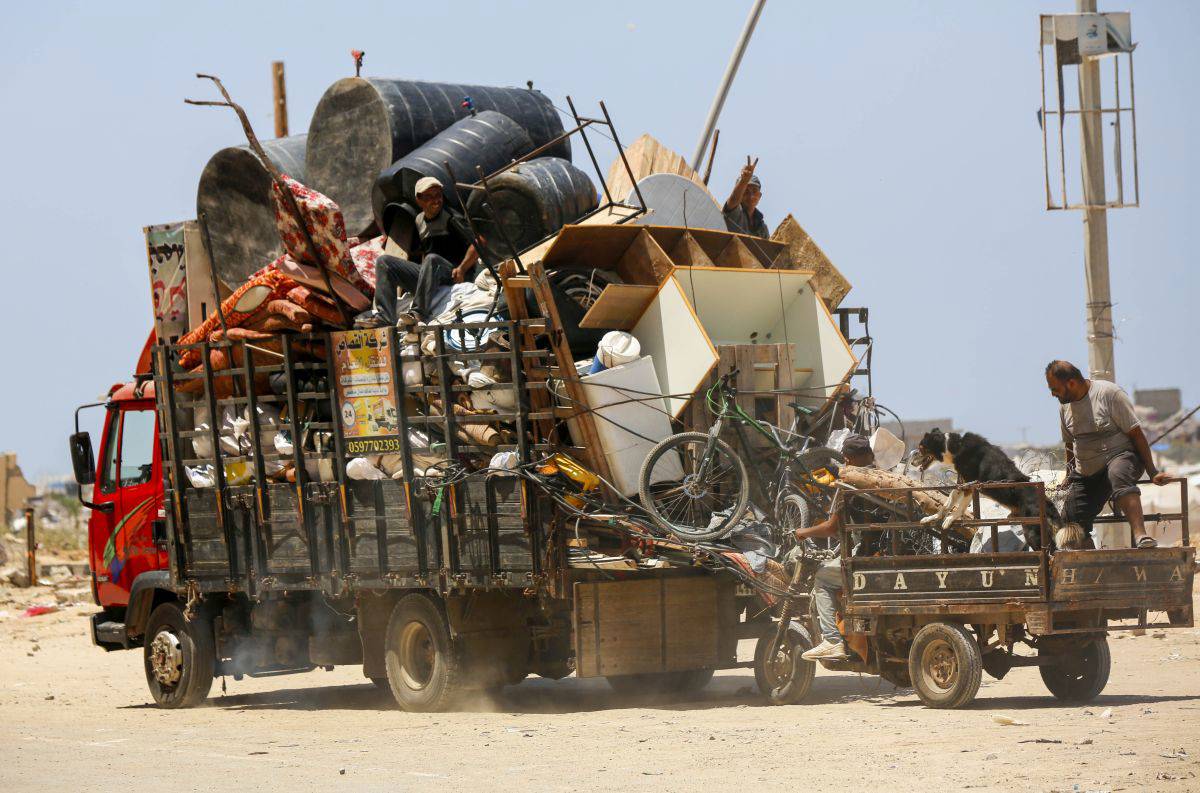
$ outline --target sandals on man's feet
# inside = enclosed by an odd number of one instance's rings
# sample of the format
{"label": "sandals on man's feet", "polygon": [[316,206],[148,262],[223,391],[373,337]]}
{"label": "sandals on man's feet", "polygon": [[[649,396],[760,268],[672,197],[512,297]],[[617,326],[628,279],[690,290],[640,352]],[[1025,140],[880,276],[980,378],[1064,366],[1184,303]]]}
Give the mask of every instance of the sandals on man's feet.
{"label": "sandals on man's feet", "polygon": [[1148,548],[1158,548],[1158,543],[1154,538],[1148,535],[1142,535],[1137,541],[1137,548],[1141,549]]}

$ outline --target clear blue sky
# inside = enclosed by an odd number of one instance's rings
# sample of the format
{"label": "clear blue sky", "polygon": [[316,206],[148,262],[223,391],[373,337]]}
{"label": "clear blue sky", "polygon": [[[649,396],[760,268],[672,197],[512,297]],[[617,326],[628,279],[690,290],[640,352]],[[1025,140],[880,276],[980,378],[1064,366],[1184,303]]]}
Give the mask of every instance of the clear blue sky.
{"label": "clear blue sky", "polygon": [[[559,104],[568,92],[583,109],[604,98],[627,142],[647,130],[688,157],[750,2],[349,2],[21,3],[7,8],[0,69],[6,113],[0,136],[0,227],[7,242],[3,321],[7,387],[0,398],[0,448],[16,449],[28,475],[69,471],[66,446],[73,408],[127,377],[151,321],[142,226],[194,217],[197,176],[213,151],[244,142],[231,112],[184,106],[183,97],[211,98],[212,89],[192,76],[198,71],[219,74],[265,136],[271,132],[270,61],[286,61],[292,131],[303,131],[323,89],[352,70],[350,48],[366,50],[366,74],[521,86],[529,78]],[[758,156],[766,194],[761,205],[771,226],[791,211],[855,285],[847,304],[870,306],[877,343],[875,389],[881,401],[908,418],[952,415],[958,424],[1001,441],[1056,439],[1056,405],[1045,392],[1041,367],[1053,356],[1085,363],[1081,217],[1042,210],[1037,14],[1073,11],[1070,0],[827,3],[769,0],[724,113],[714,187],[723,193],[747,153]],[[1200,399],[1200,377],[1192,365],[1200,226],[1196,31],[1200,7],[1191,2],[1129,1],[1107,10],[1132,10],[1135,37],[1142,207],[1109,213],[1119,381],[1124,387],[1182,385],[1186,403]]]}

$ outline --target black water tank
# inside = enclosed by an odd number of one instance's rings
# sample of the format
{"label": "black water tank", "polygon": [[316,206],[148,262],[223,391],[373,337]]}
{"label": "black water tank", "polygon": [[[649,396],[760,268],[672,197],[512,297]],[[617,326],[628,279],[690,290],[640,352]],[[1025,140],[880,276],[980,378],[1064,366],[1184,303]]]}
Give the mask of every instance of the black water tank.
{"label": "black water tank", "polygon": [[[468,202],[468,211],[481,234],[486,238],[489,251],[497,258],[508,258],[512,255],[507,245],[505,237],[520,251],[598,207],[597,190],[588,175],[568,161],[557,157],[541,157],[520,164],[489,181],[491,213],[483,205],[487,198],[482,191],[474,191]],[[501,224],[501,229],[496,229],[495,220]]]}
{"label": "black water tank", "polygon": [[386,229],[385,209],[390,205],[404,203],[415,206],[415,184],[423,176],[433,176],[443,184],[448,204],[459,209],[470,190],[459,190],[460,201],[456,199],[450,187],[452,180],[445,166],[448,161],[451,170],[460,183],[472,183],[478,180],[477,167],[487,175],[534,149],[530,136],[517,122],[496,111],[483,111],[458,121],[397,161],[379,175],[372,190],[373,213],[379,228]]}
{"label": "black water tank", "polygon": [[[528,89],[433,83],[377,78],[345,78],[333,84],[323,95],[312,116],[307,157],[308,185],[335,200],[341,206],[350,235],[363,235],[373,224],[371,190],[379,173],[469,113],[462,105],[464,97],[470,97],[477,111],[494,110],[509,117],[525,129],[536,148],[564,133],[561,121],[551,102],[540,92]],[[565,139],[546,152],[570,159],[570,143]]]}
{"label": "black water tank", "polygon": [[[274,210],[270,199],[271,177],[257,156],[246,146],[224,148],[211,157],[200,176],[197,194],[197,216],[206,218],[212,250],[208,251],[219,278],[232,289],[236,289],[251,274],[281,254],[284,250],[274,221]],[[303,183],[306,179],[305,160],[307,135],[302,134],[283,138],[261,141],[264,151],[278,170]]]}

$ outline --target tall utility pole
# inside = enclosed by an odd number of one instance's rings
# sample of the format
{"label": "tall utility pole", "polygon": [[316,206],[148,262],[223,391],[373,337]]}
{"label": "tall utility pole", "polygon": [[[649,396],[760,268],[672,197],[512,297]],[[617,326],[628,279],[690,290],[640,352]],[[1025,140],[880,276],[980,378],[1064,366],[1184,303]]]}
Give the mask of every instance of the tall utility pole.
{"label": "tall utility pole", "polygon": [[[1083,58],[1078,68],[1081,129],[1081,156],[1084,202],[1088,208],[1084,209],[1086,304],[1086,318],[1090,376],[1094,379],[1115,381],[1112,308],[1109,272],[1105,177],[1099,63],[1097,58]],[[1096,0],[1076,0],[1078,13],[1097,13]]]}
{"label": "tall utility pole", "polygon": [[288,136],[288,124],[284,69],[284,62],[275,60],[272,65],[274,108],[275,137],[280,138]]}

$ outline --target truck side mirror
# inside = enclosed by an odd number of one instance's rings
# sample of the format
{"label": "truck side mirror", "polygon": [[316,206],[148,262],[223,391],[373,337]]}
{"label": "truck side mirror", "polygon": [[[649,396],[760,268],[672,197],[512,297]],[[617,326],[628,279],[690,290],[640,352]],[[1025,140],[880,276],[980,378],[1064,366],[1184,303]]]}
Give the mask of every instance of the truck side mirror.
{"label": "truck side mirror", "polygon": [[72,434],[69,438],[70,453],[76,482],[81,486],[95,483],[95,461],[89,432],[83,431]]}

